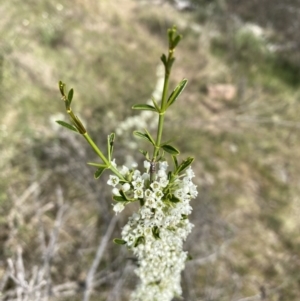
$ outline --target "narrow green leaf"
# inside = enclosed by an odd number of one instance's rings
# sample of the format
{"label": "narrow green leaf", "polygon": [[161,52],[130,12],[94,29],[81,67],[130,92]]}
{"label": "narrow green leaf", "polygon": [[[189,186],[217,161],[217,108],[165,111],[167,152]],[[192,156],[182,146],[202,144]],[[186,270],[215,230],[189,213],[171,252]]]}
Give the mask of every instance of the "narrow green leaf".
{"label": "narrow green leaf", "polygon": [[106,166],[102,167],[99,167],[97,171],[95,172],[94,177],[96,179],[98,179],[102,174],[106,168]]}
{"label": "narrow green leaf", "polygon": [[171,69],[174,62],[175,61],[175,57],[173,57],[168,61],[167,68],[170,70]]}
{"label": "narrow green leaf", "polygon": [[137,110],[144,110],[157,112],[156,108],[150,105],[146,104],[136,104],[138,105],[134,105],[133,104],[132,109]]}
{"label": "narrow green leaf", "polygon": [[113,197],[113,201],[114,200],[117,202],[127,202],[127,201],[124,197],[120,196],[118,196],[114,195]]}
{"label": "narrow green leaf", "polygon": [[145,239],[144,236],[141,236],[137,238],[135,242],[134,247],[136,247],[140,244],[144,244],[145,243]]}
{"label": "narrow green leaf", "polygon": [[127,201],[129,201],[129,199],[123,190],[121,190],[119,191],[122,197]]}
{"label": "narrow green leaf", "polygon": [[103,164],[95,163],[91,162],[86,163],[91,166],[93,166],[101,168],[107,168],[107,166]]}
{"label": "narrow green leaf", "polygon": [[144,129],[146,133],[146,134],[150,140],[150,141],[155,147],[155,141],[151,135],[147,130],[148,129]]}
{"label": "narrow green leaf", "polygon": [[[143,133],[138,131],[134,131],[133,134],[138,137],[144,139],[148,141],[152,144],[154,145],[156,143],[154,141],[153,138],[146,133],[146,134]],[[154,142],[154,144],[152,143]]]}
{"label": "narrow green leaf", "polygon": [[136,137],[144,139],[151,142],[151,141],[147,135],[143,133],[138,131],[134,131],[133,133]]}
{"label": "narrow green leaf", "polygon": [[172,157],[175,167],[175,171],[178,167],[178,161],[176,155],[172,155]]}
{"label": "narrow green leaf", "polygon": [[176,87],[171,94],[167,102],[167,107],[168,107],[174,103],[177,99],[178,97],[184,89],[187,83],[187,79],[183,79]]}
{"label": "narrow green leaf", "polygon": [[154,97],[152,95],[151,99],[155,107],[157,112],[160,112],[160,109],[158,104]]}
{"label": "narrow green leaf", "polygon": [[70,124],[63,121],[58,120],[57,122],[56,120],[57,123],[64,127],[77,133],[78,133],[78,131],[76,127]]}
{"label": "narrow green leaf", "polygon": [[73,88],[69,91],[68,96],[69,97],[67,97],[69,101],[69,104],[70,106],[73,98],[74,92]]}
{"label": "narrow green leaf", "polygon": [[167,66],[167,59],[165,54],[162,54],[161,58],[160,58],[163,63],[166,68]]}
{"label": "narrow green leaf", "polygon": [[175,173],[178,174],[184,170],[191,165],[194,160],[194,159],[195,158],[189,157],[181,163],[177,169]]}
{"label": "narrow green leaf", "polygon": [[182,35],[177,35],[175,39],[174,39],[172,43],[172,47],[173,49],[176,48],[176,47],[182,38]]}
{"label": "narrow green leaf", "polygon": [[173,41],[173,37],[176,31],[176,28],[173,27],[173,28],[168,29],[168,37],[170,45],[171,45]]}
{"label": "narrow green leaf", "polygon": [[113,242],[116,244],[121,245],[125,245],[126,243],[126,241],[122,239],[116,238],[112,240],[114,241]]}
{"label": "narrow green leaf", "polygon": [[64,93],[65,85],[62,81],[59,81],[59,89],[62,96],[65,96],[65,91]]}
{"label": "narrow green leaf", "polygon": [[139,198],[140,206],[143,207],[145,203],[145,200],[143,198]]}
{"label": "narrow green leaf", "polygon": [[160,238],[159,233],[159,228],[156,226],[155,225],[152,229],[152,233],[155,239],[159,239]]}
{"label": "narrow green leaf", "polygon": [[168,199],[171,201],[169,202],[176,203],[180,202],[180,201],[177,197],[173,196],[171,197],[173,198]]}
{"label": "narrow green leaf", "polygon": [[170,153],[172,155],[178,155],[180,153],[179,150],[174,147],[170,145],[162,145],[161,148],[166,152]]}
{"label": "narrow green leaf", "polygon": [[145,158],[149,160],[149,155],[148,151],[145,151],[140,149],[139,152],[142,153],[145,157]]}

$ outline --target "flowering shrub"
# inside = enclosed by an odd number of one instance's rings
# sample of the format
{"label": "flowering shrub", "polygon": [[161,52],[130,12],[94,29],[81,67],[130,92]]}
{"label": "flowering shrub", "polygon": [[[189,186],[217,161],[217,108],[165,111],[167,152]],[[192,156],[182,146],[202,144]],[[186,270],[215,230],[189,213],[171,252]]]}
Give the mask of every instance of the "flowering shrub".
{"label": "flowering shrub", "polygon": [[[61,121],[56,121],[61,125],[83,136],[101,159],[103,163],[88,163],[96,167],[95,178],[99,178],[105,170],[109,169],[112,173],[109,177],[107,184],[113,187],[112,192],[114,202],[113,209],[116,213],[121,212],[126,205],[138,201],[140,205],[139,210],[132,215],[122,231],[122,239],[114,239],[115,243],[127,246],[137,258],[139,263],[135,271],[141,281],[137,288],[132,294],[131,301],[170,301],[175,296],[181,296],[180,275],[188,257],[187,252],[183,251],[183,242],[191,231],[193,226],[188,220],[188,216],[191,212],[190,200],[197,196],[196,186],[192,182],[194,174],[190,166],[194,159],[190,157],[180,163],[177,158],[179,151],[167,142],[162,142],[162,134],[165,114],[167,110],[176,100],[186,86],[187,80],[183,79],[168,97],[169,77],[174,60],[174,51],[181,38],[174,27],[168,30],[169,46],[168,56],[163,54],[161,58],[165,73],[161,102],[152,97],[152,104],[134,104],[133,109],[153,112],[158,114],[158,123],[156,139],[146,130],[133,132],[136,136],[149,142],[153,148],[153,152],[151,158],[148,151],[140,150],[145,158],[143,171],[125,166],[119,167],[112,158],[115,136],[114,132],[107,137],[107,156],[100,150],[89,135],[81,121],[72,111],[71,104],[74,92],[72,88],[66,95],[65,90],[65,84],[59,81],[59,88],[72,124]],[[173,168],[168,171],[168,164],[165,157],[166,153],[170,154],[173,162]]]}

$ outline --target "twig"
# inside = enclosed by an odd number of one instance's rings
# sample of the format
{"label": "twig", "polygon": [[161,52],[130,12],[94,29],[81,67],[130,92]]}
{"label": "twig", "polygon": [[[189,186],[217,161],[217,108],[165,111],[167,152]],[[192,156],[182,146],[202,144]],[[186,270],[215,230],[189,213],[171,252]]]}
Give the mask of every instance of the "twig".
{"label": "twig", "polygon": [[88,272],[85,283],[85,289],[83,299],[83,301],[89,301],[90,296],[93,285],[94,277],[97,269],[101,260],[106,247],[109,240],[115,227],[117,220],[117,216],[114,216],[111,220],[111,221],[103,238],[102,238],[97,250],[96,255],[92,264]]}
{"label": "twig", "polygon": [[46,287],[47,293],[48,296],[50,290],[51,284],[52,283],[50,269],[51,262],[55,252],[56,245],[63,219],[63,215],[67,208],[67,205],[64,204],[64,202],[62,190],[60,186],[58,186],[56,190],[57,197],[57,201],[60,207],[57,213],[53,229],[50,236],[50,240],[45,253],[44,254],[44,261],[43,270],[45,273],[45,275],[47,283]]}
{"label": "twig", "polygon": [[128,274],[126,272],[128,268],[130,265],[127,261],[126,264],[121,273],[119,273],[120,275],[118,280],[115,284],[112,290],[112,291],[107,299],[107,301],[119,301],[120,299],[121,289],[125,280],[124,274]]}
{"label": "twig", "polygon": [[7,269],[3,276],[0,282],[0,295],[1,297],[1,293],[4,289],[6,285],[9,278],[9,272]]}

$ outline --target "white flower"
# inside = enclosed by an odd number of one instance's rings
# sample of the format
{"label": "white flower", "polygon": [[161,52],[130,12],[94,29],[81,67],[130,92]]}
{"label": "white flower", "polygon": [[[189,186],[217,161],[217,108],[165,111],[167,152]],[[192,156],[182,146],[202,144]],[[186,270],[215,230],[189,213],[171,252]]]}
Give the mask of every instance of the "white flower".
{"label": "white flower", "polygon": [[155,198],[151,197],[149,197],[146,199],[145,206],[152,208],[156,208],[156,203]]}
{"label": "white flower", "polygon": [[124,207],[125,207],[123,203],[119,202],[113,206],[113,210],[117,213],[123,211]]}
{"label": "white flower", "polygon": [[143,198],[144,193],[142,189],[138,189],[134,190],[134,198]]}
{"label": "white flower", "polygon": [[117,176],[111,175],[110,174],[109,181],[108,179],[107,184],[112,186],[115,187],[119,182],[119,178]]}
{"label": "white flower", "polygon": [[151,165],[149,161],[144,161],[144,168],[148,171]]}
{"label": "white flower", "polygon": [[186,174],[191,180],[195,175],[192,169],[191,168],[190,166],[186,171]]}
{"label": "white flower", "polygon": [[158,190],[157,190],[155,191],[154,191],[153,195],[156,200],[160,200],[163,196],[164,195],[162,191]]}
{"label": "white flower", "polygon": [[181,189],[177,189],[174,193],[175,197],[176,197],[181,200],[183,200],[183,199],[185,195],[185,194],[184,190],[180,188]]}
{"label": "white flower", "polygon": [[198,186],[192,185],[189,187],[189,191],[192,198],[196,198],[198,194],[197,187]]}
{"label": "white flower", "polygon": [[135,170],[132,176],[132,177],[134,180],[138,178],[140,175],[141,174],[139,170]]}
{"label": "white flower", "polygon": [[142,189],[144,185],[144,181],[141,177],[137,177],[135,180],[135,181],[132,182],[132,186],[133,185],[135,189]]}
{"label": "white flower", "polygon": [[148,198],[152,196],[152,191],[150,189],[146,189],[144,194],[146,198]]}
{"label": "white flower", "polygon": [[146,173],[143,173],[142,178],[144,181],[150,180],[150,174]]}
{"label": "white flower", "polygon": [[129,170],[126,166],[125,167],[123,164],[122,169],[119,170],[122,176],[126,176]]}
{"label": "white flower", "polygon": [[122,186],[122,190],[125,192],[129,190],[130,190],[130,184],[128,183],[124,183]]}
{"label": "white flower", "polygon": [[114,158],[111,162],[111,165],[116,168],[117,168],[117,165]]}
{"label": "white flower", "polygon": [[141,216],[143,219],[147,218],[151,218],[153,214],[153,213],[149,208],[143,207],[142,206],[141,212],[140,210]]}
{"label": "white flower", "polygon": [[160,185],[163,187],[167,187],[167,186],[169,182],[167,178],[168,177],[161,177],[159,181]]}
{"label": "white flower", "polygon": [[157,176],[160,178],[166,178],[167,176],[167,174],[165,170],[163,169],[159,169],[157,173]]}
{"label": "white flower", "polygon": [[159,162],[159,168],[163,170],[167,170],[168,166],[169,166],[167,161],[162,161],[164,162]]}
{"label": "white flower", "polygon": [[152,182],[150,186],[153,190],[154,191],[160,190],[161,186],[159,182],[155,181],[153,183]]}
{"label": "white flower", "polygon": [[120,193],[118,188],[113,188],[112,190],[112,194],[118,196],[120,196]]}

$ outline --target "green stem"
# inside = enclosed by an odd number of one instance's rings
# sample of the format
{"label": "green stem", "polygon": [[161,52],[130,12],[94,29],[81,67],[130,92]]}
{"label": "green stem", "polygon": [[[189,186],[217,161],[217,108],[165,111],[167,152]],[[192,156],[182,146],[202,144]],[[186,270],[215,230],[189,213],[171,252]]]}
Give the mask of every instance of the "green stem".
{"label": "green stem", "polygon": [[125,180],[123,176],[121,174],[109,161],[100,150],[94,142],[87,132],[84,134],[83,135],[84,137],[93,149],[95,152],[102,160],[113,173],[120,178],[120,179]]}
{"label": "green stem", "polygon": [[169,80],[171,69],[172,68],[167,66],[169,66],[169,61],[172,59],[173,55],[173,51],[169,51],[169,53],[167,63],[165,67],[165,71],[164,84],[162,96],[161,105],[161,112],[159,115],[158,127],[157,132],[156,145],[154,148],[153,156],[153,160],[155,161],[159,151],[159,147],[161,143],[162,134],[164,122],[164,120],[166,108],[168,93],[169,84]]}

